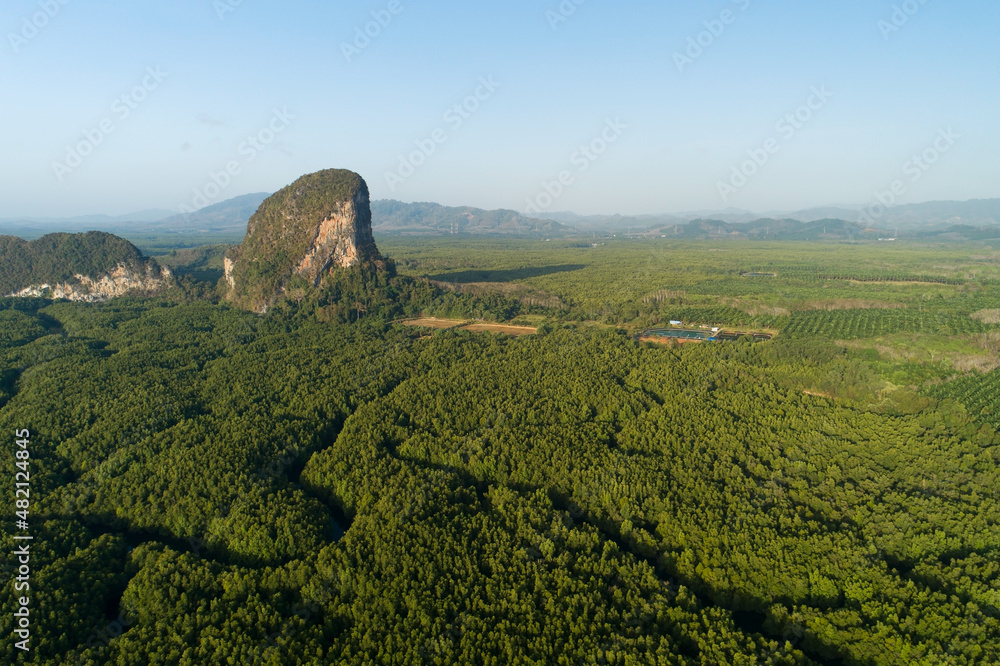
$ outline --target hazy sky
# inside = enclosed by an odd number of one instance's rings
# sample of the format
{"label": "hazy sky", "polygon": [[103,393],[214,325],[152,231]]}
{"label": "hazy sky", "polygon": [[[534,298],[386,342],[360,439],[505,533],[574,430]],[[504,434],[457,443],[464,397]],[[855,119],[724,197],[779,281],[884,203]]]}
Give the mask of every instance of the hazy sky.
{"label": "hazy sky", "polygon": [[195,207],[251,192],[277,190],[307,172],[333,167],[350,168],[365,176],[374,197],[527,210],[636,214],[733,207],[764,211],[839,203],[864,205],[899,180],[899,202],[999,197],[1000,4],[993,0],[903,0],[655,2],[588,0],[433,2],[410,0],[342,2],[251,0],[8,0],[0,5],[0,119],[0,217],[128,213],[137,209]]}

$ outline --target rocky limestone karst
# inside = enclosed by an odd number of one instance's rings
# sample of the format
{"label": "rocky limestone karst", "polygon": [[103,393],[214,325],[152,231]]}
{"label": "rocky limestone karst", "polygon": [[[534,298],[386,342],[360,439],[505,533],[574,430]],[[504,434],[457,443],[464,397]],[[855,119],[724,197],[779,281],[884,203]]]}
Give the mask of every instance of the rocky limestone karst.
{"label": "rocky limestone karst", "polygon": [[343,170],[326,170],[305,176],[268,198],[250,219],[244,242],[227,253],[224,261],[227,298],[238,305],[259,312],[264,312],[289,289],[296,286],[319,286],[325,276],[337,270],[367,264],[385,267],[372,235],[369,191],[363,178],[354,172]]}
{"label": "rocky limestone karst", "polygon": [[81,234],[52,233],[32,242],[9,236],[0,237],[0,295],[8,297],[39,297],[87,302],[98,302],[127,295],[146,295],[151,294],[170,284],[173,278],[171,272],[151,258],[144,257],[136,247],[122,238],[102,232],[88,232]]}
{"label": "rocky limestone karst", "polygon": [[80,274],[74,275],[72,280],[53,284],[47,283],[29,286],[7,295],[13,297],[41,297],[83,302],[100,302],[127,295],[152,294],[167,284],[172,278],[171,272],[165,267],[149,264],[143,272],[122,264],[107,274],[93,277]]}

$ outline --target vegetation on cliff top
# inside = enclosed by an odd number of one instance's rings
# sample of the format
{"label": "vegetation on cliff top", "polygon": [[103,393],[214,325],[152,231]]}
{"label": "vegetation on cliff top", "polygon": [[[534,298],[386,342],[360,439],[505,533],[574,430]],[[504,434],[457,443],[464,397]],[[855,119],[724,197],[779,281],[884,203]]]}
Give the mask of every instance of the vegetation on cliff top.
{"label": "vegetation on cliff top", "polygon": [[53,233],[31,242],[12,236],[0,236],[0,293],[8,294],[33,285],[76,282],[76,275],[96,277],[109,273],[122,264],[134,270],[144,270],[150,259],[144,258],[141,252],[130,242],[112,234],[95,231],[77,234]]}
{"label": "vegetation on cliff top", "polygon": [[[351,171],[331,169],[304,176],[267,199],[249,221],[247,235],[242,245],[233,248],[226,256],[236,264],[233,271],[235,287],[231,296],[235,302],[255,309],[262,304],[268,305],[291,279],[295,267],[309,249],[320,223],[335,214],[344,203],[352,200],[361,192],[368,196],[367,185],[359,175]],[[370,212],[366,206],[358,212],[358,231],[370,240]]]}

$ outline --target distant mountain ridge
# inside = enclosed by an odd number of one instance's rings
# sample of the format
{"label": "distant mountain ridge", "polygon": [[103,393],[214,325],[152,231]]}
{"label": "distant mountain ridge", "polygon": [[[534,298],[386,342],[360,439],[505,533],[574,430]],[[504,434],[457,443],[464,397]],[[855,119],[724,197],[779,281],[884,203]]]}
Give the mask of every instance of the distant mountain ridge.
{"label": "distant mountain ridge", "polygon": [[685,223],[651,228],[634,235],[699,240],[719,239],[738,240],[814,241],[823,240],[876,240],[893,237],[893,232],[839,219],[824,219],[807,222],[791,219],[761,218],[750,222],[734,223],[712,219],[698,219]]}
{"label": "distant mountain ridge", "polygon": [[750,222],[735,223],[714,219],[698,219],[682,224],[667,225],[636,230],[623,235],[637,238],[661,237],[694,240],[742,240],[805,241],[865,241],[888,240],[920,240],[949,242],[1000,241],[1000,225],[992,224],[977,226],[960,224],[898,228],[885,225],[873,226],[841,219],[820,219],[807,222],[793,219],[761,218]]}
{"label": "distant mountain ridge", "polygon": [[7,224],[58,224],[67,227],[72,227],[137,222],[155,222],[174,215],[173,211],[162,209],[149,209],[123,215],[114,216],[101,214],[78,216],[63,218],[25,217],[4,219],[0,222]]}
{"label": "distant mountain ridge", "polygon": [[[374,231],[379,234],[426,236],[467,235],[537,236],[554,237],[600,233],[652,234],[669,232],[683,237],[704,237],[705,231],[675,230],[697,220],[711,220],[728,225],[752,225],[761,220],[795,221],[807,224],[827,221],[827,233],[808,231],[806,235],[838,237],[829,233],[831,219],[878,230],[876,235],[931,236],[943,238],[993,238],[998,235],[980,228],[1000,226],[1000,198],[965,201],[940,201],[898,206],[868,218],[862,206],[832,206],[811,208],[793,212],[774,211],[761,214],[733,208],[723,210],[655,215],[580,215],[570,212],[554,212],[531,216],[507,209],[488,210],[472,207],[451,207],[433,203],[406,203],[394,200],[376,200],[371,203]],[[253,193],[220,202],[186,215],[180,215],[156,209],[120,216],[94,215],[60,219],[30,218],[0,219],[0,233],[35,238],[53,230],[78,231],[93,229],[124,235],[134,232],[212,232],[241,239],[247,223],[269,194]],[[755,229],[730,228],[726,232],[759,237]],[[846,226],[840,227],[843,237],[868,237]],[[786,235],[800,234],[782,226]]]}
{"label": "distant mountain ridge", "polygon": [[944,228],[951,225],[987,226],[1000,224],[1000,198],[963,201],[937,201],[897,206],[875,215],[865,215],[870,206],[825,206],[793,211],[770,211],[760,214],[740,209],[645,215],[598,215],[584,216],[569,212],[544,213],[544,217],[583,230],[625,232],[682,224],[701,219],[717,220],[729,224],[751,223],[759,219],[784,219],[810,223],[824,220],[835,219],[893,230],[901,230]]}
{"label": "distant mountain ridge", "polygon": [[387,234],[410,235],[445,235],[462,234],[485,235],[557,235],[572,230],[553,220],[528,217],[512,210],[487,210],[471,207],[448,207],[433,203],[405,203],[393,200],[378,200],[372,202],[373,227],[376,232]]}
{"label": "distant mountain ridge", "polygon": [[146,231],[179,231],[240,232],[244,230],[249,219],[267,197],[269,193],[254,193],[240,196],[211,205],[187,215],[179,214],[168,210],[154,209],[118,216],[94,215],[65,218],[22,218],[0,219],[0,233],[32,237],[37,237],[48,231],[70,231],[96,230],[112,233],[120,233],[139,230]]}
{"label": "distant mountain ridge", "polygon": [[880,224],[902,228],[908,228],[922,226],[938,226],[948,224],[957,224],[977,226],[1000,225],[1000,199],[983,199],[966,201],[942,201],[903,205],[889,209],[879,220]]}
{"label": "distant mountain ridge", "polygon": [[240,196],[208,206],[188,214],[176,214],[157,222],[153,227],[162,227],[179,230],[222,232],[245,231],[247,223],[250,218],[271,194],[265,193],[254,193]]}

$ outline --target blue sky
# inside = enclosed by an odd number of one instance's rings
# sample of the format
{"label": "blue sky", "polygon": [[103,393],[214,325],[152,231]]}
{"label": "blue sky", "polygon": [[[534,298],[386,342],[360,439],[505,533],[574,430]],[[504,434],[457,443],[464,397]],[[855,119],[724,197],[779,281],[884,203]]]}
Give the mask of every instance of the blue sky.
{"label": "blue sky", "polygon": [[[331,167],[350,168],[365,176],[374,197],[523,210],[637,214],[736,207],[762,212],[834,204],[867,204],[901,178],[906,185],[897,202],[998,197],[1000,82],[1000,4],[983,0],[846,0],[835,3],[748,0],[689,3],[590,0],[427,3],[419,0],[335,2],[244,0],[41,0],[7,0],[0,9],[0,114],[5,126],[0,142],[0,217],[121,214],[150,207],[181,210],[251,192],[276,190],[308,172]],[[934,158],[911,178],[913,156]],[[798,112],[793,132],[778,122]],[[950,129],[951,142],[934,141]],[[374,36],[355,41],[367,28]]]}

